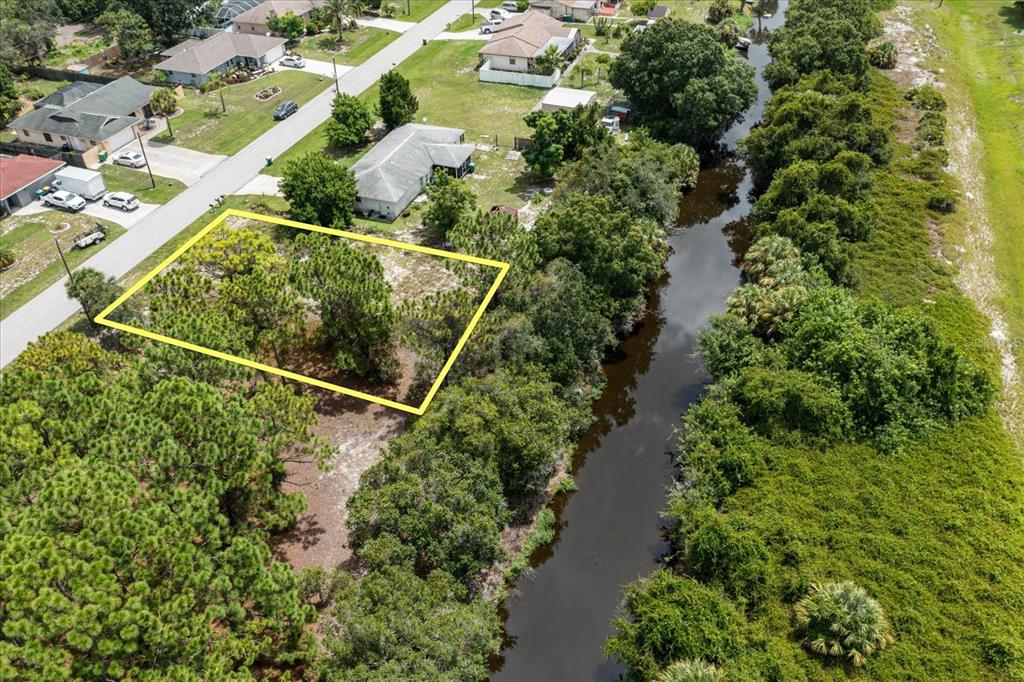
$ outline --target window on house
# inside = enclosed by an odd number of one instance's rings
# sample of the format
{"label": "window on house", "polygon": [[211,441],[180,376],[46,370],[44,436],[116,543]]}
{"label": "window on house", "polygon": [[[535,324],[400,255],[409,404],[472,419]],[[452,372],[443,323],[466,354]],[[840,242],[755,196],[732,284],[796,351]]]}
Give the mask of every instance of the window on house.
{"label": "window on house", "polygon": [[515,64],[517,63],[516,58],[511,58],[510,56],[509,60],[509,64]]}
{"label": "window on house", "polygon": [[48,133],[43,133],[43,136],[46,141],[50,142],[54,141],[53,140],[52,136]]}

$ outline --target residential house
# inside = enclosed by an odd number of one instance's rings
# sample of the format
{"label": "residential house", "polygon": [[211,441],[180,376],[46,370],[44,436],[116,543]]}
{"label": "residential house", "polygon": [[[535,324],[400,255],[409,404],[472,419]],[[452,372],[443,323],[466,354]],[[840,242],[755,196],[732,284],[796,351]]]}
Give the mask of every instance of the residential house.
{"label": "residential house", "polygon": [[531,0],[530,9],[544,13],[558,20],[585,23],[598,11],[598,0]]}
{"label": "residential house", "polygon": [[261,35],[246,35],[223,31],[204,40],[189,39],[161,53],[169,58],[157,64],[154,68],[165,73],[168,81],[197,88],[207,81],[215,71],[224,74],[235,68],[262,68],[281,58],[285,52],[286,39]]}
{"label": "residential house", "polygon": [[270,35],[271,31],[268,22],[272,15],[283,16],[290,12],[299,17],[306,19],[314,9],[323,5],[325,0],[266,0],[235,17],[232,21],[235,31],[242,34]]}
{"label": "residential house", "polygon": [[[575,28],[567,27],[563,23],[540,11],[530,10],[503,23],[494,30],[492,38],[479,50],[483,63],[479,71],[479,78],[486,81],[503,82],[550,87],[559,75],[545,76],[533,74],[535,58],[547,51],[550,46],[554,46],[560,55],[566,55],[578,47],[581,41],[580,31]],[[536,75],[534,79],[508,77],[509,73]]]}
{"label": "residential house", "polygon": [[354,209],[357,213],[371,217],[393,220],[415,199],[437,171],[449,172],[456,177],[461,177],[467,173],[474,145],[464,143],[464,130],[420,124],[407,124],[392,131],[351,167],[358,186]]}
{"label": "residential house", "polygon": [[218,25],[222,28],[229,28],[232,24],[236,17],[253,8],[260,4],[264,0],[228,0],[217,9],[215,16]]}
{"label": "residential house", "polygon": [[0,156],[0,212],[7,214],[20,207],[28,205],[36,199],[35,191],[52,183],[56,172],[66,166],[65,162],[55,159],[21,154],[13,157]]}
{"label": "residential house", "polygon": [[89,83],[77,81],[63,87],[52,94],[36,102],[33,110],[8,125],[15,131],[18,141],[71,150],[82,153],[87,163],[97,163],[96,155],[102,151],[112,152],[134,139],[133,124],[141,121],[152,113],[149,103],[150,94],[157,89],[126,76],[107,84]]}

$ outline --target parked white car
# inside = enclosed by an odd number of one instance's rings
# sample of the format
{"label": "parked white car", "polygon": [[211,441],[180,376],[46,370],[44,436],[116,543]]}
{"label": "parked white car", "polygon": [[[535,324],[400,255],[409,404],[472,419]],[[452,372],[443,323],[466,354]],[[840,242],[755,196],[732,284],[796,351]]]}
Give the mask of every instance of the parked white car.
{"label": "parked white car", "polygon": [[499,19],[503,21],[511,18],[511,13],[507,10],[499,7],[491,10],[489,15],[491,20]]}
{"label": "parked white car", "polygon": [[86,205],[86,201],[80,196],[71,192],[61,190],[43,196],[42,200],[44,204],[67,211],[76,212],[84,209]]}
{"label": "parked white car", "polygon": [[480,30],[481,33],[488,34],[492,33],[495,29],[503,23],[503,19],[492,19],[481,23]]}
{"label": "parked white car", "polygon": [[618,116],[605,116],[600,121],[600,125],[613,134],[620,131],[620,120]]}
{"label": "parked white car", "polygon": [[519,6],[517,2],[513,0],[506,0],[501,3],[501,8],[509,12],[519,12]]}
{"label": "parked white car", "polygon": [[143,168],[146,164],[145,159],[141,153],[133,151],[124,151],[116,153],[112,158],[112,163],[119,165],[135,168]]}
{"label": "parked white car", "polygon": [[299,55],[286,55],[280,60],[279,65],[294,68],[304,68],[306,64],[304,58]]}
{"label": "parked white car", "polygon": [[133,210],[139,207],[139,200],[133,195],[126,192],[113,192],[106,195],[103,200],[103,205],[108,207],[119,208],[126,212]]}

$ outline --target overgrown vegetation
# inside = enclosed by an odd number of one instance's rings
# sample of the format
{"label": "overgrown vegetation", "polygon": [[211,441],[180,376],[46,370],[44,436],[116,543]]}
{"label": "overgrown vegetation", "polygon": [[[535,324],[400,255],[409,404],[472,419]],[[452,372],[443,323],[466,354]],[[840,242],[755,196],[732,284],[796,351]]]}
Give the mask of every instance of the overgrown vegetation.
{"label": "overgrown vegetation", "polygon": [[[888,128],[902,102],[886,79],[867,70],[865,46],[879,25],[867,3],[793,1],[785,27],[772,40],[773,65],[766,71],[776,92],[744,147],[760,192],[752,216],[754,242],[743,263],[744,282],[699,341],[715,384],[688,412],[678,441],[681,476],[665,511],[672,546],[669,568],[627,588],[626,609],[606,647],[626,663],[630,679],[671,679],[685,668],[699,679],[842,679],[862,665],[871,679],[1012,679],[1024,671],[1017,614],[1024,599],[1024,580],[1014,567],[1024,560],[1024,537],[1014,520],[1023,514],[1021,463],[991,406],[995,363],[980,318],[954,288],[949,270],[930,265],[925,222],[954,207],[933,199],[949,185],[930,157],[942,151],[944,122],[936,116],[922,116],[915,150],[889,140]],[[943,109],[936,92],[919,88],[907,97],[929,114]],[[814,52],[821,35],[843,35],[835,55]]]}

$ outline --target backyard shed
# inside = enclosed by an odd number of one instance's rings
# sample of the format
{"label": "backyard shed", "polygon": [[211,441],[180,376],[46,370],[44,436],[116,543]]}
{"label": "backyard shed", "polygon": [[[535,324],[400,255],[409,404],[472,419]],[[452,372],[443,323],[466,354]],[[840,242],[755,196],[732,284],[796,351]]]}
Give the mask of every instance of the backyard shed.
{"label": "backyard shed", "polygon": [[549,112],[554,112],[560,110],[571,110],[578,106],[586,106],[596,101],[597,93],[592,91],[561,87],[554,87],[541,99],[541,106],[544,111]]}

